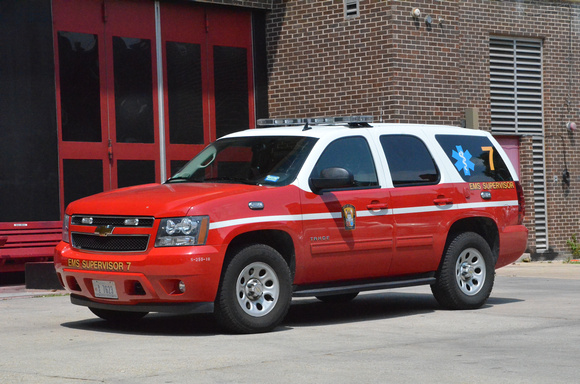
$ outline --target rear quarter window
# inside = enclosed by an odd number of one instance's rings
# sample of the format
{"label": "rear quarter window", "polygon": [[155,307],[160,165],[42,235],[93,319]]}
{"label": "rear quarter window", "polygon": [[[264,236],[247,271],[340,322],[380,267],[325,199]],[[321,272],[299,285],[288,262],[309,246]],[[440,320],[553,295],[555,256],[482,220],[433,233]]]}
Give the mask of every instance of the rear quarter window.
{"label": "rear quarter window", "polygon": [[436,139],[464,181],[469,182],[508,181],[514,181],[505,162],[488,137],[478,136],[450,135],[435,135]]}
{"label": "rear quarter window", "polygon": [[409,135],[384,135],[379,138],[386,157],[393,183],[395,187],[437,184],[440,179],[439,171],[430,153],[424,143],[416,137]]}

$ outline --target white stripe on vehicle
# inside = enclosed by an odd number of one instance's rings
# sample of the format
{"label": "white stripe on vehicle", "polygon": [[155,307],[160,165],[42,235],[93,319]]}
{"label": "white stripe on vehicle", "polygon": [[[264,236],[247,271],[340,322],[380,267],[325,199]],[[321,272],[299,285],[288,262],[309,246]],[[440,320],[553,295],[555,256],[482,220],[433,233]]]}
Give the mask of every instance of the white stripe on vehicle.
{"label": "white stripe on vehicle", "polygon": [[[465,210],[482,208],[505,207],[518,206],[518,200],[455,204],[411,207],[375,210],[357,210],[356,217],[364,217],[394,215],[413,214],[433,212],[448,210]],[[342,212],[324,212],[322,213],[287,215],[260,216],[213,222],[210,223],[210,230],[242,225],[249,224],[276,222],[292,222],[318,220],[342,219]]]}

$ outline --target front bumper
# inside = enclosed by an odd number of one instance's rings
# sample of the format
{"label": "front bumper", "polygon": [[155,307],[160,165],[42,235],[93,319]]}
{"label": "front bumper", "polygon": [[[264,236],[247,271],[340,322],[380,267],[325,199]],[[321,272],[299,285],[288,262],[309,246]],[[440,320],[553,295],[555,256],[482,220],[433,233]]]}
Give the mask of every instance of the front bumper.
{"label": "front bumper", "polygon": [[83,306],[100,309],[134,312],[162,312],[176,314],[210,313],[213,313],[214,309],[214,302],[182,303],[144,303],[129,305],[110,304],[101,302],[97,302],[82,296],[71,294],[70,298],[72,304]]}
{"label": "front bumper", "polygon": [[[83,252],[72,248],[69,244],[62,242],[55,249],[55,266],[58,278],[66,290],[71,293],[71,301],[76,304],[97,308],[116,310],[146,312],[176,312],[180,313],[211,312],[218,288],[223,260],[223,255],[219,248],[210,246],[154,248],[143,254],[116,254]],[[95,295],[93,280],[110,282],[114,285],[117,298],[102,298]],[[186,286],[183,293],[179,288],[180,282]]]}

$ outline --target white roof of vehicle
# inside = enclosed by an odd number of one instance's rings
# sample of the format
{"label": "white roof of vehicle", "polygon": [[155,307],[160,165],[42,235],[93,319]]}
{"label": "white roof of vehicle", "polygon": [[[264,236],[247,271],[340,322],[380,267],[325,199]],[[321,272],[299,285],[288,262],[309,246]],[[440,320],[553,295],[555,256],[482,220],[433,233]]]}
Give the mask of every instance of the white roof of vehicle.
{"label": "white roof of vehicle", "polygon": [[329,136],[339,137],[351,135],[358,130],[375,130],[381,134],[415,134],[419,135],[452,134],[457,134],[479,136],[487,136],[488,132],[451,126],[439,125],[413,124],[372,123],[367,127],[351,127],[343,125],[309,125],[305,131],[304,125],[298,125],[251,129],[237,132],[224,136],[228,138],[255,136],[299,136],[320,138]]}

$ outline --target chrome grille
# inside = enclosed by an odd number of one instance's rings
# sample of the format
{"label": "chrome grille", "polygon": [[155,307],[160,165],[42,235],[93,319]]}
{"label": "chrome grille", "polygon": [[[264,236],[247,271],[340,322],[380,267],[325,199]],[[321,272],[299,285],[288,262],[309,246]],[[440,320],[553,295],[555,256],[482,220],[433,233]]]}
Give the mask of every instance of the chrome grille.
{"label": "chrome grille", "polygon": [[149,235],[110,235],[105,237],[91,234],[77,233],[72,233],[72,246],[78,249],[94,251],[115,252],[142,252],[147,250],[149,239]]}
{"label": "chrome grille", "polygon": [[[72,218],[72,224],[75,225],[106,226],[108,225],[116,227],[141,227],[152,228],[154,223],[154,218],[150,217],[116,216],[103,216],[81,215],[74,215]],[[133,220],[138,219],[138,225],[130,224],[125,224],[126,220]],[[90,223],[83,223],[83,219],[89,220],[90,218]]]}

